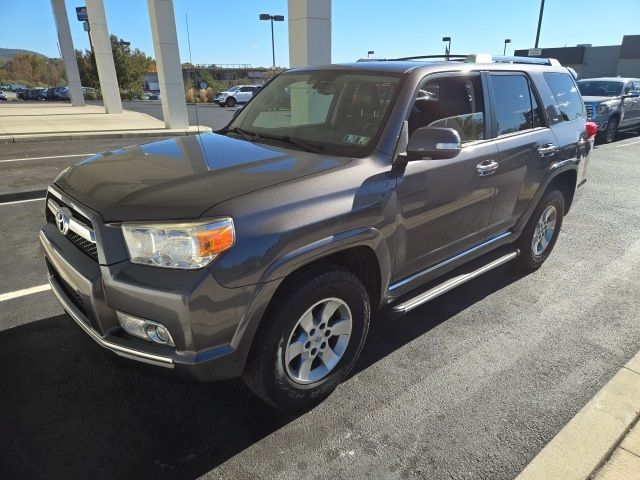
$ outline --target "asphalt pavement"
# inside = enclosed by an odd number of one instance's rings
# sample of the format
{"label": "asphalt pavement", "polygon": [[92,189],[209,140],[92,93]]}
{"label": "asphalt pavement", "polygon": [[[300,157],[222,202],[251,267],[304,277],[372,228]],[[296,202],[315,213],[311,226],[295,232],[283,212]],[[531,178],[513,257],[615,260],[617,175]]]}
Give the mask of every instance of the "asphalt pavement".
{"label": "asphalt pavement", "polygon": [[[189,125],[199,125],[211,127],[214,131],[223,128],[232,118],[236,108],[221,107],[216,104],[188,104],[187,109],[189,120]],[[123,101],[123,109],[144,113],[159,119],[163,119],[162,107],[160,101]]]}
{"label": "asphalt pavement", "polygon": [[[0,301],[0,478],[186,478],[263,479],[338,478],[512,479],[640,347],[640,234],[640,138],[629,135],[593,151],[586,191],[567,217],[554,253],[540,270],[524,277],[507,266],[496,269],[393,322],[374,319],[368,342],[354,374],[326,401],[305,415],[283,414],[263,404],[238,380],[202,385],[173,383],[118,367],[64,314],[49,290]],[[0,154],[0,296],[47,283],[36,234],[43,221],[44,202],[38,196],[51,177],[82,157],[68,157],[122,146],[123,140],[6,144]]]}

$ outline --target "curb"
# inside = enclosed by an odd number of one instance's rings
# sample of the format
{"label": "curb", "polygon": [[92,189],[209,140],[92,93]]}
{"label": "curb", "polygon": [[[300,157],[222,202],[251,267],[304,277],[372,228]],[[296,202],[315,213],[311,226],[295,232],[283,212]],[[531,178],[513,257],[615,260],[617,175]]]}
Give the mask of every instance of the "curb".
{"label": "curb", "polygon": [[562,429],[538,454],[515,479],[518,480],[587,480],[604,464],[638,420],[640,413],[640,352],[638,352]]}
{"label": "curb", "polygon": [[213,130],[209,127],[200,126],[187,129],[127,130],[119,130],[92,132],[74,132],[33,134],[21,135],[0,135],[0,144],[15,143],[22,143],[46,141],[80,140],[93,139],[127,138],[138,137],[169,137],[193,135],[200,133],[208,133]]}

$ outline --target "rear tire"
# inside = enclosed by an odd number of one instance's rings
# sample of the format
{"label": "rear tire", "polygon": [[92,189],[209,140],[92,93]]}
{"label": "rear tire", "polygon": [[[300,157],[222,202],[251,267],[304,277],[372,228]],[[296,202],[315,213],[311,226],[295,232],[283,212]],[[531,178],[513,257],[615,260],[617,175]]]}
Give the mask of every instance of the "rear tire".
{"label": "rear tire", "polygon": [[516,260],[515,265],[525,270],[536,270],[545,262],[555,245],[563,222],[564,210],[564,195],[558,190],[553,190],[546,193],[538,204],[516,244],[520,250],[520,254]]}
{"label": "rear tire", "polygon": [[370,321],[370,303],[367,291],[361,281],[350,272],[338,266],[327,266],[305,272],[290,282],[277,296],[268,310],[256,335],[243,379],[249,388],[265,401],[280,409],[289,411],[306,410],[323,401],[350,372],[358,359],[365,341]]}

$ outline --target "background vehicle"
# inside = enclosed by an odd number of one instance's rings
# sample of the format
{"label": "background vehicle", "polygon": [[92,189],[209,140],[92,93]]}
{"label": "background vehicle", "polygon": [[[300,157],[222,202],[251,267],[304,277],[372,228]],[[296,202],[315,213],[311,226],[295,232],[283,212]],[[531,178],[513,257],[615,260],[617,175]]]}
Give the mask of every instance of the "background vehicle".
{"label": "background vehicle", "polygon": [[47,192],[46,223],[40,234],[53,292],[84,331],[109,351],[173,375],[206,382],[240,376],[264,400],[282,409],[307,409],[325,398],[352,370],[364,345],[372,313],[381,310],[399,316],[485,272],[514,260],[522,269],[539,269],[554,248],[565,216],[585,181],[596,125],[587,124],[584,105],[571,72],[551,60],[473,57],[466,62],[377,61],[294,69],[277,76],[217,134],[181,137],[93,156],[64,171]]}
{"label": "background vehicle", "polygon": [[239,85],[230,88],[226,91],[217,93],[214,97],[214,102],[219,104],[221,106],[233,107],[239,103],[244,103],[248,102],[260,87],[253,85],[249,86],[245,85]]}
{"label": "background vehicle", "polygon": [[2,90],[0,90],[0,101],[7,101],[7,97],[6,93]]}
{"label": "background vehicle", "polygon": [[68,87],[66,86],[57,86],[50,89],[49,92],[49,100],[60,101],[68,100],[70,99]]}
{"label": "background vehicle", "polygon": [[640,79],[611,77],[613,78],[603,78],[585,79],[578,81],[578,87],[583,97],[589,119],[598,125],[599,133],[598,137],[604,142],[609,143],[613,141],[618,131],[636,130],[640,131]]}
{"label": "background vehicle", "polygon": [[97,100],[101,98],[100,91],[94,88],[90,87],[84,87],[83,85],[82,89],[85,100]]}
{"label": "background vehicle", "polygon": [[26,91],[24,98],[26,100],[47,100],[48,97],[47,93],[47,89],[41,87],[37,87],[39,88],[30,89]]}

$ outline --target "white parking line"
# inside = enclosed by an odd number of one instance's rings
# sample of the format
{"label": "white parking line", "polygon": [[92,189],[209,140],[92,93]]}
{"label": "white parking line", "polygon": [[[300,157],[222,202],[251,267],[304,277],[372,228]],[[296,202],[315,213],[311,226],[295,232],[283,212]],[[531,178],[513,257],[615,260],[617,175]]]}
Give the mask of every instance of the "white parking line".
{"label": "white parking line", "polygon": [[31,199],[12,201],[8,202],[0,203],[0,206],[16,204],[29,202],[40,201],[46,199],[43,197],[39,198]]}
{"label": "white parking line", "polygon": [[12,292],[5,293],[0,295],[0,302],[28,295],[45,291],[51,289],[51,286],[48,284],[38,286],[24,289]]}
{"label": "white parking line", "polygon": [[638,144],[640,144],[640,140],[636,141],[630,142],[629,143],[621,144],[610,145],[611,147],[616,148],[624,147],[633,145]]}
{"label": "white parking line", "polygon": [[32,157],[20,158],[6,159],[0,160],[0,163],[10,162],[14,162],[30,160],[56,159],[64,158],[83,157],[88,157],[94,154],[89,153],[84,154],[74,154],[64,155],[52,156]]}

